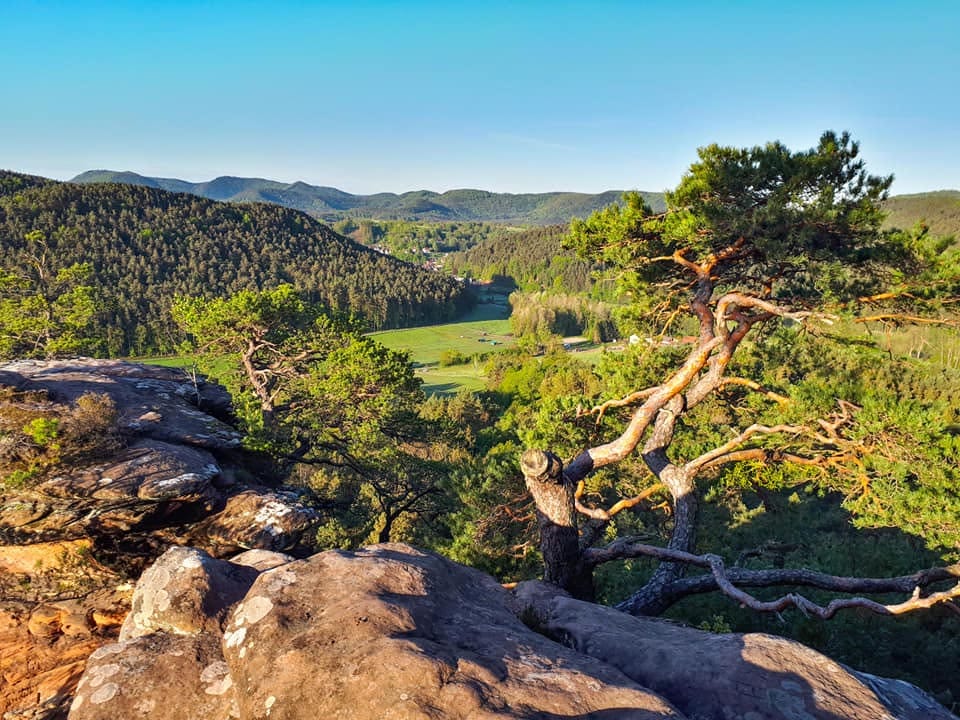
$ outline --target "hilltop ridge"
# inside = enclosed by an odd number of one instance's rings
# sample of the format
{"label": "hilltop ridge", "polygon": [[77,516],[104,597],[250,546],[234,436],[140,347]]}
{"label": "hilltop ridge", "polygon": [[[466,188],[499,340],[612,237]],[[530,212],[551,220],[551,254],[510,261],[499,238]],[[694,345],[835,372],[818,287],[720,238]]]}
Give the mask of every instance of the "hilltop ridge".
{"label": "hilltop ridge", "polygon": [[466,289],[457,281],[363,247],[302,212],[272,204],[222,202],[135,184],[66,184],[0,170],[0,268],[23,267],[30,249],[27,235],[38,231],[46,240],[46,260],[55,270],[86,262],[93,273],[89,283],[103,290],[105,300],[98,309],[95,336],[106,340],[99,352],[111,355],[143,354],[172,351],[180,338],[169,317],[169,303],[175,295],[225,296],[238,292],[290,283],[332,310],[362,318],[367,328],[376,329],[449,321],[464,311],[470,302]]}
{"label": "hilltop ridge", "polygon": [[[546,225],[569,222],[573,217],[583,217],[620,199],[623,190],[610,190],[597,194],[569,192],[525,193],[521,194],[499,193],[476,189],[454,189],[442,193],[426,190],[411,191],[399,194],[386,192],[367,195],[355,195],[332,187],[311,185],[301,181],[286,183],[266,179],[222,176],[206,182],[193,183],[173,178],[147,177],[130,171],[90,170],[75,176],[71,183],[116,183],[148,186],[175,192],[184,192],[212,199],[239,202],[268,202],[301,210],[328,221],[351,217],[442,221],[447,220],[505,222],[532,225]],[[654,209],[664,209],[663,193],[640,192]]]}
{"label": "hilltop ridge", "polygon": [[[101,169],[83,172],[69,181],[82,184],[99,183],[115,183],[144,186],[224,201],[241,202],[266,202],[304,211],[318,218],[331,222],[349,217],[375,219],[435,221],[477,221],[543,226],[568,223],[574,217],[582,218],[621,199],[623,190],[609,190],[602,193],[554,192],[515,194],[472,189],[454,189],[442,193],[426,190],[411,191],[399,194],[386,192],[364,195],[352,194],[331,186],[315,186],[302,181],[287,183],[268,179],[221,176],[205,182],[194,183],[174,178],[149,177],[134,172]],[[889,228],[908,228],[922,220],[934,235],[960,235],[960,190],[937,190],[928,192],[894,195],[882,204],[889,214],[885,226]],[[665,193],[640,191],[653,210],[660,211],[665,208]]]}

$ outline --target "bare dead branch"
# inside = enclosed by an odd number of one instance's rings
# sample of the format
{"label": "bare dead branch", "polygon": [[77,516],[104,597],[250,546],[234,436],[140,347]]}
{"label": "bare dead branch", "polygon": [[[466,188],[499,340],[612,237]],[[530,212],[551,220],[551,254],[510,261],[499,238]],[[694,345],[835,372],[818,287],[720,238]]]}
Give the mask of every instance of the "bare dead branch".
{"label": "bare dead branch", "polygon": [[768,300],[738,292],[730,292],[721,297],[717,302],[716,307],[717,322],[722,323],[727,321],[734,308],[744,309],[749,308],[762,311],[775,316],[801,321],[811,319],[819,319],[830,322],[840,319],[835,315],[811,311],[792,311]]}
{"label": "bare dead branch", "polygon": [[699,277],[708,274],[709,270],[705,273],[702,267],[694,262],[685,257],[689,251],[688,247],[675,251],[672,255],[666,256],[651,257],[650,262],[661,262],[668,261],[673,262],[694,273]]}
{"label": "bare dead branch", "polygon": [[[936,568],[912,575],[895,578],[855,578],[829,575],[806,570],[747,571],[738,569],[727,570],[721,557],[712,554],[698,555],[636,542],[631,538],[623,538],[603,548],[591,548],[584,552],[584,562],[594,566],[614,560],[641,557],[651,557],[666,561],[684,563],[709,570],[711,575],[677,580],[670,584],[668,593],[676,599],[686,595],[718,589],[741,605],[760,612],[780,612],[794,606],[806,614],[829,620],[841,609],[859,608],[883,615],[898,615],[921,609],[925,609],[960,598],[960,582],[949,589],[922,596],[921,589],[934,582],[960,578],[960,564],[944,568]],[[864,597],[843,598],[835,599],[822,606],[797,593],[790,593],[771,601],[760,600],[741,589],[737,585],[771,586],[778,585],[807,585],[838,592],[911,592],[910,598],[902,603],[886,605]],[[685,586],[681,594],[679,586]]]}
{"label": "bare dead branch", "polygon": [[713,271],[717,264],[733,257],[742,249],[745,244],[745,238],[742,236],[729,246],[708,257],[701,266],[704,271],[708,273]]}
{"label": "bare dead branch", "polygon": [[790,403],[790,399],[771,390],[750,379],[737,377],[731,377],[722,379],[720,386],[721,388],[729,385],[746,387],[767,397],[781,405],[786,405]]}
{"label": "bare dead branch", "polygon": [[657,388],[635,412],[626,428],[620,436],[611,442],[585,450],[572,460],[567,467],[567,478],[574,483],[578,482],[593,470],[621,460],[637,447],[645,431],[661,409],[682,391],[697,375],[705,365],[710,355],[723,341],[719,338],[714,338],[709,341],[702,343],[692,351],[685,362],[670,378]]}
{"label": "bare dead branch", "polygon": [[695,474],[704,467],[721,457],[727,455],[737,448],[741,446],[756,435],[767,435],[784,433],[798,435],[806,430],[805,426],[784,425],[782,424],[770,427],[754,423],[738,435],[722,445],[717,447],[686,463],[685,470]]}
{"label": "bare dead branch", "polygon": [[776,449],[758,448],[749,448],[751,449],[736,450],[716,457],[702,466],[699,470],[704,470],[731,463],[754,460],[766,463],[773,462],[789,462],[794,464],[821,467],[825,467],[831,464],[834,458],[814,457],[809,457]]}
{"label": "bare dead branch", "polygon": [[659,387],[646,388],[646,389],[634,392],[622,398],[609,400],[586,411],[578,409],[576,416],[577,418],[588,415],[597,415],[597,421],[598,423],[608,409],[632,405],[651,396]]}
{"label": "bare dead branch", "polygon": [[609,522],[618,513],[635,506],[641,502],[666,489],[665,485],[659,482],[634,496],[622,499],[617,502],[608,509],[598,508],[591,508],[582,504],[579,498],[582,494],[583,483],[581,480],[575,494],[575,506],[577,511],[591,519]]}
{"label": "bare dead branch", "polygon": [[960,327],[960,320],[953,318],[931,318],[893,313],[888,313],[856,318],[854,323],[885,322],[900,324],[937,325],[951,327]]}
{"label": "bare dead branch", "polygon": [[890,300],[902,298],[916,299],[916,296],[905,290],[903,292],[891,291],[868,296],[862,296],[858,298],[858,302],[865,303],[877,303],[886,300]]}

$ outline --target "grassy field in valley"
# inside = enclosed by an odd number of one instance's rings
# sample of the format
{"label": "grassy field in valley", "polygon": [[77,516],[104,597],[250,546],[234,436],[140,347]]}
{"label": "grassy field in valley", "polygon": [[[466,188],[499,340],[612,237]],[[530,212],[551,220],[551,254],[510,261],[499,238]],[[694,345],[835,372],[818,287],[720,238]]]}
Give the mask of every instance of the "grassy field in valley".
{"label": "grassy field in valley", "polygon": [[[482,357],[514,345],[508,318],[509,306],[497,303],[478,304],[461,322],[447,324],[377,332],[370,336],[389,348],[408,352],[419,376],[423,379],[425,392],[429,394],[455,394],[459,389],[478,390],[483,388]],[[469,363],[440,367],[440,355],[446,351],[457,352],[465,356],[478,356]]]}

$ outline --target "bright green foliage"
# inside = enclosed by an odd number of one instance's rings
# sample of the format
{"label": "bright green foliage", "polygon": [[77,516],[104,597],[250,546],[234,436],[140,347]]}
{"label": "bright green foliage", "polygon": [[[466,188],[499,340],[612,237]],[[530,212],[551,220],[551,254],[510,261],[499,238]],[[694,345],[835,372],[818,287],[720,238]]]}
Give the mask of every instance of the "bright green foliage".
{"label": "bright green foliage", "polygon": [[305,301],[288,285],[273,290],[241,292],[225,299],[178,298],[173,305],[174,317],[207,357],[233,356],[235,370],[221,379],[232,392],[251,447],[270,453],[285,476],[312,487],[330,516],[317,537],[321,543],[348,546],[376,540],[423,539],[438,531],[443,509],[444,453],[436,447],[432,425],[417,414],[425,396],[405,354],[387,349]]}
{"label": "bright green foliage", "polygon": [[9,269],[0,268],[0,359],[18,357],[52,357],[96,351],[99,343],[92,335],[93,323],[97,313],[98,293],[89,282],[92,276],[90,263],[77,263],[57,269],[52,258],[48,241],[41,231],[33,231],[25,235],[26,246],[13,260]]}
{"label": "bright green foliage", "polygon": [[568,244],[585,256],[618,267],[624,289],[638,300],[641,310],[674,310],[685,297],[689,271],[674,256],[701,263],[718,257],[712,277],[717,288],[739,290],[800,304],[845,301],[868,294],[889,283],[896,265],[905,270],[902,248],[888,242],[879,230],[883,217],[879,207],[893,178],[867,175],[856,144],[845,134],[826,132],[815,149],[794,153],[778,142],[742,150],[714,145],[699,149],[699,162],[693,164],[674,191],[667,193],[667,213],[653,214],[636,194],[628,194],[622,207],[612,206],[583,221],[573,220]]}
{"label": "bright green foliage", "polygon": [[55,418],[38,417],[33,419],[23,427],[23,433],[27,435],[33,443],[42,448],[52,445],[58,434],[60,421]]}
{"label": "bright green foliage", "polygon": [[[817,470],[790,469],[790,465],[760,468],[763,485],[774,487],[804,480],[825,491],[840,492],[855,524],[861,527],[891,527],[923,539],[927,546],[954,560],[960,557],[960,443],[950,424],[956,413],[955,399],[960,393],[960,372],[909,359],[897,359],[868,346],[786,331],[779,332],[742,359],[774,387],[783,387],[793,402],[785,408],[768,408],[764,419],[794,421],[814,416],[825,417],[836,411],[837,397],[855,404],[854,422],[843,436],[836,463]],[[811,455],[818,450],[816,443],[794,441],[794,447]]]}
{"label": "bright green foliage", "polygon": [[617,328],[613,321],[610,307],[604,303],[573,295],[554,293],[525,293],[515,292],[509,296],[513,311],[510,318],[511,328],[515,335],[545,339],[551,335],[566,336],[584,336],[597,343],[611,341],[617,337]]}

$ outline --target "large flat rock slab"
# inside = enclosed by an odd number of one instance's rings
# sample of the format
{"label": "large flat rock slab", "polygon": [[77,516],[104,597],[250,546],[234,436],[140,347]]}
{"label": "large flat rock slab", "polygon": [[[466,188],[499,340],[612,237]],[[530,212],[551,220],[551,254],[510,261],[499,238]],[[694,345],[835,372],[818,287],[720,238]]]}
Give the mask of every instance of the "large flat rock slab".
{"label": "large flat rock slab", "polygon": [[516,588],[519,601],[542,630],[578,651],[615,667],[634,680],[658,692],[690,716],[703,720],[842,720],[956,720],[955,716],[912,684],[860,674],[795,641],[766,634],[714,634],[656,618],[635,617],[613,609],[573,599],[548,584],[530,582]]}

